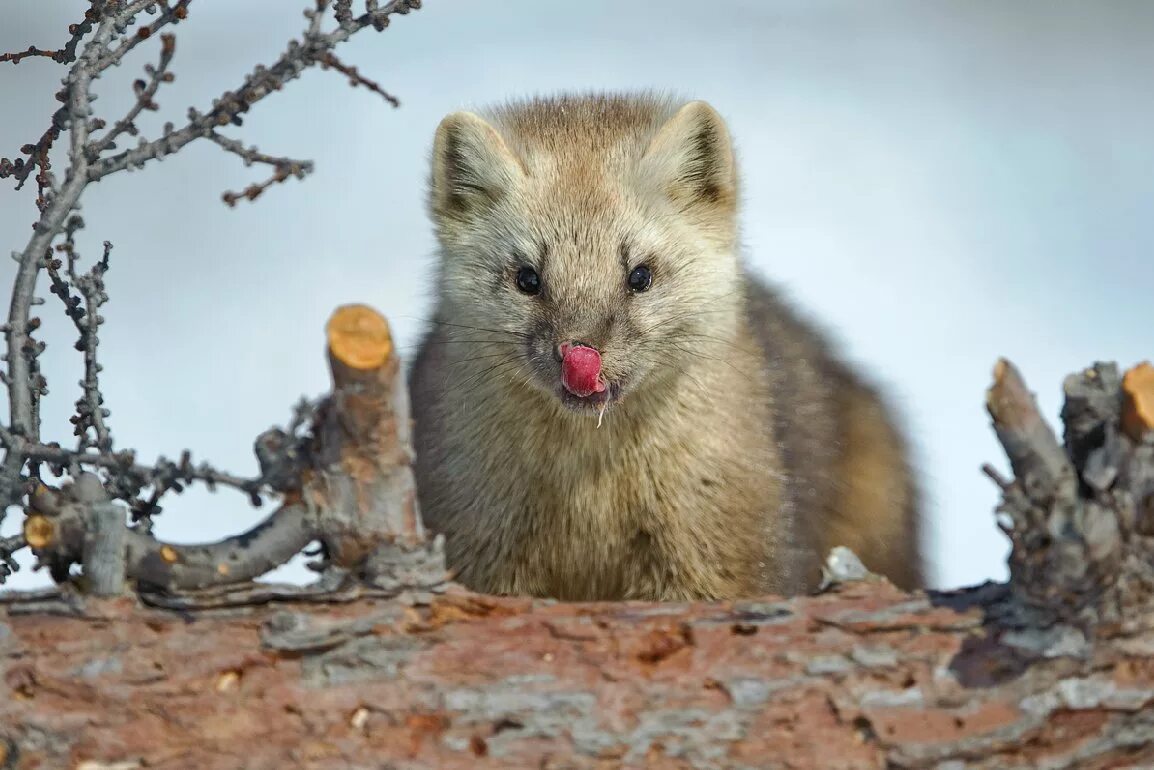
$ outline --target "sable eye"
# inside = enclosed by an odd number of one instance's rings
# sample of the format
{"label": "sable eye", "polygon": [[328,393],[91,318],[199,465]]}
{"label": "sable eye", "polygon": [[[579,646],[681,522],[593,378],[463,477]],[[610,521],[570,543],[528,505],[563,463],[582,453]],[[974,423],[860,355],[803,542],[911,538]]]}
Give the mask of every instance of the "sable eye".
{"label": "sable eye", "polygon": [[516,276],[516,281],[518,289],[522,292],[529,295],[535,295],[539,293],[540,289],[540,279],[536,271],[529,267],[522,267],[518,272]]}
{"label": "sable eye", "polygon": [[633,269],[628,278],[628,284],[631,291],[636,292],[642,292],[646,291],[650,288],[652,281],[652,274],[649,268],[645,265],[641,265]]}

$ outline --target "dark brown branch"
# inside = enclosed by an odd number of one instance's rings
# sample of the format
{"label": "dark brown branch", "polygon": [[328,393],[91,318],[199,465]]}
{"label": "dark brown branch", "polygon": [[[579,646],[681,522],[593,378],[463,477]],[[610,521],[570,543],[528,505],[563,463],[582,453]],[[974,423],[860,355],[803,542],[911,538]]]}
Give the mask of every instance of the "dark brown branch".
{"label": "dark brown branch", "polygon": [[224,150],[241,158],[247,167],[256,164],[272,165],[274,169],[273,176],[261,183],[254,183],[240,193],[226,192],[222,194],[222,198],[231,208],[241,199],[254,200],[270,186],[284,181],[291,177],[302,179],[313,170],[313,164],[309,161],[294,160],[290,158],[272,156],[262,153],[255,147],[246,147],[240,142],[213,131],[210,135],[210,139]]}
{"label": "dark brown branch", "polygon": [[[83,39],[93,30],[96,23],[101,18],[96,9],[96,4],[92,2],[92,6],[85,11],[84,17],[80,23],[69,25],[68,30],[70,37],[62,49],[61,56],[57,61],[62,64],[71,64],[76,60],[78,47]],[[133,4],[139,5],[139,2]]]}
{"label": "dark brown branch", "polygon": [[356,67],[344,64],[333,53],[328,53],[319,58],[321,68],[326,70],[332,68],[347,76],[349,82],[353,87],[362,86],[376,93],[386,100],[395,108],[400,106],[399,99],[385,91],[379,84],[359,73]]}
{"label": "dark brown branch", "polygon": [[63,52],[59,50],[48,50],[40,49],[35,46],[30,46],[26,50],[18,52],[0,54],[0,63],[10,62],[14,64],[17,64],[26,58],[35,57],[41,57],[50,58],[57,61],[62,57]]}

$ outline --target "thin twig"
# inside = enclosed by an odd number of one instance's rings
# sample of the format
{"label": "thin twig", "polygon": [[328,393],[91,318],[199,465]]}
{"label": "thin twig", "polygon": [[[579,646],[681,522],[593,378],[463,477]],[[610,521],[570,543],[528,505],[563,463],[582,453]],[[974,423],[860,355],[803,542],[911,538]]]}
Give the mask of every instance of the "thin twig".
{"label": "thin twig", "polygon": [[127,168],[139,168],[149,161],[171,155],[194,140],[211,137],[216,128],[230,124],[239,125],[242,116],[256,103],[270,94],[280,90],[310,66],[319,63],[320,57],[368,25],[380,30],[387,28],[389,18],[394,15],[403,15],[421,7],[421,0],[394,0],[382,7],[362,14],[351,24],[340,27],[326,34],[307,35],[303,41],[293,40],[273,66],[255,68],[236,91],[226,92],[214,101],[212,109],[204,112],[189,110],[190,120],[184,127],[167,132],[160,138],[100,160],[92,169],[89,176],[94,181]]}
{"label": "thin twig", "polygon": [[87,436],[89,427],[95,435],[94,447],[103,452],[112,451],[112,439],[105,420],[109,411],[104,407],[99,381],[100,366],[98,362],[99,328],[103,320],[98,311],[108,298],[102,278],[110,266],[109,258],[112,246],[110,242],[105,241],[103,255],[93,268],[85,274],[74,279],[85,299],[86,311],[82,320],[80,338],[76,346],[84,352],[84,379],[82,383],[83,395],[76,403],[76,434],[80,437],[79,449],[83,449],[90,445]]}
{"label": "thin twig", "polygon": [[[112,66],[118,65],[129,52],[142,42],[152,38],[165,26],[174,25],[188,18],[188,6],[192,0],[180,0],[173,6],[169,7],[167,2],[160,2],[156,3],[162,10],[159,16],[149,24],[138,28],[114,49],[107,53],[99,63],[102,71]],[[141,10],[153,4],[143,0],[139,0],[135,5]],[[124,16],[129,17],[135,16],[139,11],[130,10]]]}
{"label": "thin twig", "polygon": [[0,54],[0,63],[10,62],[14,64],[17,64],[26,58],[35,57],[41,57],[50,58],[58,61],[62,54],[62,50],[48,50],[40,49],[35,46],[30,46],[26,50],[18,52]]}
{"label": "thin twig", "polygon": [[241,142],[212,131],[209,138],[224,150],[241,158],[247,167],[256,164],[272,165],[274,169],[273,175],[267,181],[252,184],[240,193],[225,192],[221,198],[231,207],[241,199],[253,200],[274,184],[282,182],[291,177],[302,179],[313,170],[312,162],[268,155],[259,151],[254,147],[245,147]]}
{"label": "thin twig", "polygon": [[[263,483],[262,479],[244,477],[217,470],[207,463],[193,465],[190,452],[184,451],[177,463],[161,456],[152,467],[135,463],[135,453],[130,450],[119,452],[100,452],[74,451],[52,444],[25,444],[21,451],[25,456],[48,464],[61,473],[87,467],[114,471],[122,480],[118,485],[122,490],[131,488],[134,495],[147,486],[160,486],[179,493],[183,491],[184,484],[203,481],[213,492],[217,486],[231,487],[250,495],[255,505],[260,505],[259,493]],[[122,499],[129,496],[117,494]]]}
{"label": "thin twig", "polygon": [[160,37],[162,41],[161,54],[158,64],[154,67],[150,65],[146,67],[146,72],[149,76],[149,81],[138,80],[134,82],[136,101],[125,116],[116,122],[104,137],[91,143],[90,148],[90,157],[94,159],[114,146],[115,141],[123,132],[135,137],[138,133],[134,122],[143,110],[154,111],[158,109],[154,97],[161,83],[173,82],[174,76],[168,69],[175,53],[175,37],[170,34],[165,34]]}
{"label": "thin twig", "polygon": [[320,67],[325,70],[331,68],[337,70],[348,77],[350,83],[353,87],[362,86],[380,95],[395,108],[400,106],[399,99],[385,91],[378,83],[360,74],[356,67],[344,64],[333,53],[327,53],[320,58]]}

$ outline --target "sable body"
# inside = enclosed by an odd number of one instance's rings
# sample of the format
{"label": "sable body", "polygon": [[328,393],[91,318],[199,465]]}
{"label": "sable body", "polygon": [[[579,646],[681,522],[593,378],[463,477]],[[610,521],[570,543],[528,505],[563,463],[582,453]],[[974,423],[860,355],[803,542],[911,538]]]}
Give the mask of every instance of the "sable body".
{"label": "sable body", "polygon": [[[807,590],[817,582],[821,558],[834,544],[852,547],[868,566],[907,588],[921,584],[916,497],[901,436],[875,393],[829,353],[822,337],[744,267],[736,252],[737,173],[722,118],[701,101],[685,105],[651,96],[586,96],[519,102],[481,116],[458,112],[441,122],[433,153],[430,205],[441,248],[436,314],[411,371],[418,490],[426,523],[445,534],[449,562],[461,582],[477,590],[582,599],[706,599]],[[573,343],[598,349],[598,392],[562,386],[562,353]]]}

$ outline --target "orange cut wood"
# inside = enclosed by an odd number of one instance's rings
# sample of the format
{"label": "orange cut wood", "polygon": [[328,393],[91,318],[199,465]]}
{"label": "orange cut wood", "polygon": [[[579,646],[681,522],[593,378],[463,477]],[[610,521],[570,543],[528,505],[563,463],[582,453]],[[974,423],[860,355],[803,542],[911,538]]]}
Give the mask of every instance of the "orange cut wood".
{"label": "orange cut wood", "polygon": [[1125,432],[1135,441],[1141,441],[1154,427],[1154,367],[1148,362],[1143,362],[1125,373],[1122,386],[1123,396],[1122,426]]}
{"label": "orange cut wood", "polygon": [[56,527],[48,517],[40,514],[30,514],[23,523],[23,532],[25,540],[32,549],[44,549],[51,544],[55,536]]}
{"label": "orange cut wood", "polygon": [[378,368],[385,364],[392,354],[393,348],[389,327],[385,318],[371,307],[361,304],[352,304],[339,307],[333,314],[326,327],[326,331],[330,353],[337,360],[353,369],[368,370]]}

